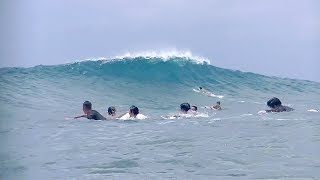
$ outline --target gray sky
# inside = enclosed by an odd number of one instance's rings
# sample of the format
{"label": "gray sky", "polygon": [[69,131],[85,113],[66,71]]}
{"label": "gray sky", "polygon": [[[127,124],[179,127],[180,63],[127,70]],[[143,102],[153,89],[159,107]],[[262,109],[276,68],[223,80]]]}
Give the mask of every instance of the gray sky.
{"label": "gray sky", "polygon": [[1,26],[0,35],[1,41],[0,66],[31,66],[41,64],[57,64],[94,57],[107,57],[119,55],[129,52],[170,49],[171,48],[189,50],[194,54],[209,58],[215,66],[283,77],[287,77],[320,81],[320,1],[314,0],[194,0],[49,0],[2,0],[0,4]]}

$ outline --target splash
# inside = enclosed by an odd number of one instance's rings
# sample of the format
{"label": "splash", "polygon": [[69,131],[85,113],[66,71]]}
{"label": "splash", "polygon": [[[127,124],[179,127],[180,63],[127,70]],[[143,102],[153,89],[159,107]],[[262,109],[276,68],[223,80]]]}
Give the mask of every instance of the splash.
{"label": "splash", "polygon": [[185,51],[172,50],[168,51],[151,51],[133,52],[134,53],[128,52],[122,55],[113,57],[112,59],[116,60],[131,59],[141,58],[150,59],[161,59],[165,61],[171,59],[177,58],[187,60],[189,60],[197,64],[210,64],[210,60],[207,58],[199,56],[193,55],[194,54],[190,51]]}

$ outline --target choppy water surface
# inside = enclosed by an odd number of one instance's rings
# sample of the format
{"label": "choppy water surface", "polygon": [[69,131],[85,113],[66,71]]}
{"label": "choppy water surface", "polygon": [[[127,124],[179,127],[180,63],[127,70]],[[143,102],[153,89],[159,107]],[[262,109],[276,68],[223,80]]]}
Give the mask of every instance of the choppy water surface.
{"label": "choppy water surface", "polygon": [[[218,68],[204,63],[195,63],[193,59],[170,58],[165,61],[160,58],[139,58],[110,61],[92,61],[56,66],[39,66],[31,68],[0,68],[0,101],[1,105],[0,134],[1,145],[0,152],[0,179],[174,179],[320,179],[320,116],[318,112],[310,112],[311,109],[319,110],[320,84],[313,82],[269,77]],[[82,103],[86,100],[91,100],[95,109],[106,115],[107,106],[114,105],[121,112],[125,112],[131,104],[138,106],[143,114],[148,115],[149,119],[137,122],[75,120],[65,120],[65,118],[81,113]],[[185,102],[198,106],[201,113],[209,115],[207,117],[167,120],[161,119],[160,116],[175,114],[179,109],[179,104]],[[295,108],[295,112],[272,114],[258,114],[257,112],[266,108],[266,101],[273,96],[279,97],[283,102]],[[223,111],[213,112],[199,107],[215,104],[218,99],[193,92],[192,89],[200,85],[226,97],[221,100]]]}

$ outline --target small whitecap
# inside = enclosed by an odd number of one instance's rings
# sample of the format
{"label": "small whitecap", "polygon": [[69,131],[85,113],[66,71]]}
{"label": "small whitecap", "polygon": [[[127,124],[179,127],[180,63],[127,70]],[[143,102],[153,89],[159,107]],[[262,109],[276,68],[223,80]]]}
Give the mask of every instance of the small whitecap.
{"label": "small whitecap", "polygon": [[268,113],[264,110],[262,110],[257,113],[259,114],[264,114]]}
{"label": "small whitecap", "polygon": [[313,109],[310,109],[306,111],[310,112],[319,112],[319,110]]}

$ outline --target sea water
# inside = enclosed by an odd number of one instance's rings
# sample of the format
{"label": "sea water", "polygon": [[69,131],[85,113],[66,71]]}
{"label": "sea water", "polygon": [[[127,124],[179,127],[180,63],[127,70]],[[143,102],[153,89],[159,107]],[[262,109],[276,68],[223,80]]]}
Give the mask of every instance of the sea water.
{"label": "sea water", "polygon": [[[129,56],[91,61],[81,61],[63,65],[45,66],[41,65],[29,68],[0,68],[0,75],[0,138],[1,142],[0,155],[0,179],[8,180],[63,179],[75,180],[98,179],[289,179],[320,179],[320,160],[319,156],[320,142],[320,83],[308,81],[271,77],[220,68],[210,65],[208,61],[196,57],[182,56]],[[97,121],[85,119],[65,119],[82,113],[82,103],[86,100],[91,101],[94,109],[106,116],[108,106],[115,106],[118,114],[127,112],[131,104],[139,107],[141,113],[148,116],[148,119],[139,121]],[[294,112],[262,114],[258,112],[267,108],[266,101],[273,97],[279,97],[284,104],[295,108]],[[162,119],[161,116],[169,116],[179,113],[179,105],[185,102],[196,105],[201,116],[175,119]],[[192,91],[200,85],[218,95],[223,95],[222,100]],[[200,107],[215,105],[216,101],[221,101],[222,111],[214,111]]]}

